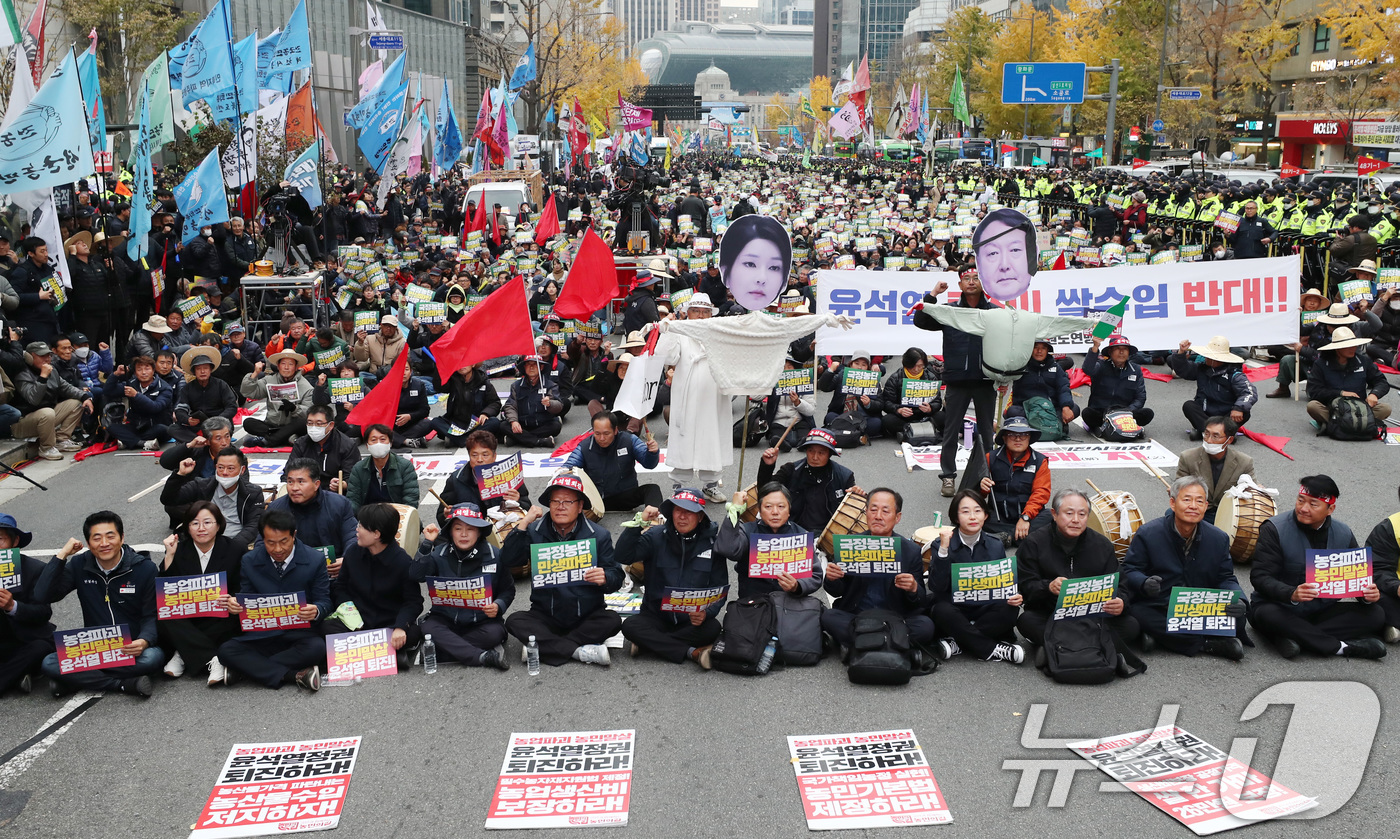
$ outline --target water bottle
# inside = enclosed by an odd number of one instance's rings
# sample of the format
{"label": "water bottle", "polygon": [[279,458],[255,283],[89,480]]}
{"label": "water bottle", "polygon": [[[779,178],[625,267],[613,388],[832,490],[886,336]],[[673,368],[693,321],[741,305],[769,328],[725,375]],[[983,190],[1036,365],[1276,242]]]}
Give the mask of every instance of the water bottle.
{"label": "water bottle", "polygon": [[973,435],[976,430],[976,422],[964,419],[963,428],[963,433],[962,448],[970,450],[973,445]]}
{"label": "water bottle", "polygon": [[540,673],[540,664],[538,647],[535,636],[530,635],[526,646],[527,668],[529,675],[537,677]]}
{"label": "water bottle", "polygon": [[765,648],[757,666],[757,672],[761,674],[768,672],[775,657],[778,639],[773,635]]}
{"label": "water bottle", "polygon": [[437,661],[435,645],[430,634],[425,634],[421,650],[424,670],[425,674],[432,675],[436,673],[437,669]]}

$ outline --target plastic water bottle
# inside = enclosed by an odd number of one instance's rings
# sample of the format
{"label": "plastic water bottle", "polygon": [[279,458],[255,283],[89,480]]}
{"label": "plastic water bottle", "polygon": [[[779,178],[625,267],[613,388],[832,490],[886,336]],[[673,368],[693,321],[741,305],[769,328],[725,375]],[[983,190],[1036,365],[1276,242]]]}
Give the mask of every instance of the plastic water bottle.
{"label": "plastic water bottle", "polygon": [[422,646],[422,656],[424,671],[426,675],[432,675],[436,673],[437,667],[436,647],[430,634],[425,634]]}
{"label": "plastic water bottle", "polygon": [[962,448],[970,450],[973,445],[973,435],[976,429],[976,422],[964,419],[963,428],[963,433]]}
{"label": "plastic water bottle", "polygon": [[757,666],[757,672],[761,674],[768,672],[774,659],[778,640],[776,636],[772,636],[769,642],[765,648]]}
{"label": "plastic water bottle", "polygon": [[535,636],[531,635],[528,639],[526,650],[527,660],[527,669],[530,676],[538,676],[540,673],[540,664],[538,647]]}

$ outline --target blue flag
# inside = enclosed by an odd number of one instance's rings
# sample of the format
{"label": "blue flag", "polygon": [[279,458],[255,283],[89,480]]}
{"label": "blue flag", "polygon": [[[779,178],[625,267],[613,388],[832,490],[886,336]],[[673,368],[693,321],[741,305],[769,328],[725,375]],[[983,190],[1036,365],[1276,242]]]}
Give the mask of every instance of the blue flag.
{"label": "blue flag", "polygon": [[189,50],[184,63],[181,84],[183,99],[187,105],[200,100],[212,100],[220,91],[232,87],[234,80],[233,62],[230,41],[228,0],[219,0],[209,14],[197,27],[189,40]]}
{"label": "blue flag", "polygon": [[320,156],[321,141],[319,139],[314,142],[286,168],[283,178],[304,197],[313,211],[322,205],[323,199],[318,177],[318,168]]}
{"label": "blue flag", "polygon": [[387,98],[394,94],[404,81],[406,51],[402,53],[392,62],[380,79],[364,98],[357,103],[345,117],[345,124],[356,129],[363,129],[375,112],[383,105]]}
{"label": "blue flag", "polygon": [[149,90],[143,88],[140,104],[138,131],[134,143],[130,165],[133,173],[131,211],[127,249],[128,257],[133,260],[143,259],[148,251],[148,234],[151,228],[153,188],[152,167],[150,157],[151,142]]}
{"label": "blue flag", "polygon": [[397,140],[408,89],[408,82],[404,81],[384,100],[382,104],[366,122],[359,135],[358,144],[370,165],[376,172],[380,172],[394,144]]}
{"label": "blue flag", "polygon": [[269,68],[271,73],[281,73],[305,69],[311,67],[311,49],[305,0],[300,0],[294,9],[280,38]]}
{"label": "blue flag", "polygon": [[97,58],[91,51],[85,51],[78,56],[77,63],[80,84],[83,91],[84,109],[87,122],[90,144],[95,152],[106,152],[106,132],[105,113],[100,91]]}
{"label": "blue flag", "polygon": [[291,72],[281,73],[275,73],[271,71],[271,64],[281,38],[281,30],[279,29],[266,38],[259,40],[257,44],[257,86],[259,90],[271,90],[286,94],[290,93],[292,77]]}
{"label": "blue flag", "polygon": [[556,121],[556,110],[555,106],[552,102],[544,118],[545,124],[554,124]]}
{"label": "blue flag", "polygon": [[521,89],[536,78],[536,63],[534,46],[532,41],[524,53],[517,62],[509,81],[509,90],[515,90]]}
{"label": "blue flag", "polygon": [[38,91],[30,103],[0,134],[0,188],[7,192],[20,192],[71,183],[93,171],[94,159],[76,61],[71,49],[60,65]]}
{"label": "blue flag", "polygon": [[435,126],[436,142],[434,150],[434,162],[439,170],[445,171],[451,168],[459,160],[463,146],[463,140],[452,103],[448,93],[448,83],[444,80],[442,93],[437,108],[437,121]]}
{"label": "blue flag", "polygon": [[182,88],[183,68],[191,45],[188,39],[167,51],[168,63],[167,67],[171,90],[177,90]]}
{"label": "blue flag", "polygon": [[235,84],[218,93],[210,104],[214,118],[221,120],[233,119],[240,115],[256,111],[258,105],[257,58],[257,32],[255,31],[233,46],[233,76]]}
{"label": "blue flag", "polygon": [[646,165],[650,159],[646,141],[640,132],[632,133],[631,139],[627,151],[632,160],[639,165]]}
{"label": "blue flag", "polygon": [[182,244],[187,245],[198,235],[201,228],[229,220],[228,202],[225,194],[224,181],[220,164],[220,150],[216,147],[173,191],[179,212],[184,216],[184,229],[182,233]]}

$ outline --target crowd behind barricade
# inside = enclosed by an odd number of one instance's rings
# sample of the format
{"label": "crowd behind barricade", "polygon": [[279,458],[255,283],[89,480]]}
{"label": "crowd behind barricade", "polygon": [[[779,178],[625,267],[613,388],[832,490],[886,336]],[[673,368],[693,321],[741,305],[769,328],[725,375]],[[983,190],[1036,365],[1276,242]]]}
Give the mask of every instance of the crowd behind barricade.
{"label": "crowd behind barricade", "polygon": [[[403,669],[430,635],[440,659],[508,670],[507,634],[547,664],[611,662],[607,642],[621,632],[632,652],[747,674],[835,655],[869,681],[928,671],[957,655],[1021,664],[1029,648],[1056,679],[1098,681],[1142,672],[1135,648],[1243,658],[1247,621],[1282,652],[1379,658],[1400,635],[1395,516],[1376,525],[1368,539],[1375,576],[1342,597],[1308,565],[1312,551],[1354,552],[1358,540],[1334,515],[1342,490],[1325,474],[1302,478],[1291,509],[1223,531],[1216,517],[1258,497],[1252,460],[1234,445],[1259,396],[1230,340],[1140,350],[1122,333],[1094,343],[1081,368],[1041,340],[1003,405],[982,364],[982,339],[920,312],[914,325],[944,332],[942,358],[912,346],[899,357],[820,357],[812,334],[791,342],[784,369],[802,373],[743,411],[733,444],[765,444],[756,485],[726,494],[715,474],[674,475],[669,493],[638,478],[661,454],[650,428],[692,384],[684,353],[667,371],[648,417],[617,411],[622,384],[656,323],[746,314],[740,267],[724,263],[723,237],[752,214],[775,216],[790,230],[793,269],[769,314],[796,318],[814,309],[814,269],[957,271],[956,300],[936,285],[924,305],[987,309],[971,228],[988,214],[1013,207],[1040,221],[1050,244],[1034,257],[1047,268],[1242,258],[1301,251],[1306,283],[1298,344],[1249,350],[1281,361],[1274,398],[1304,384],[1314,427],[1339,439],[1372,439],[1389,414],[1385,373],[1400,339],[1400,302],[1384,279],[1400,196],[1375,192],[1316,195],[1301,187],[1149,175],[921,168],[843,161],[747,166],[724,155],[681,157],[665,182],[625,165],[556,183],[552,208],[477,206],[458,175],[400,181],[379,205],[373,177],[337,172],[323,208],[288,201],[280,216],[207,227],[182,246],[179,210],[164,190],[144,263],[125,257],[129,206],[79,185],[76,212],[63,222],[71,289],[56,288],[45,245],[21,229],[16,254],[0,239],[2,424],[50,461],[103,442],[155,452],[171,475],[160,496],[172,524],[164,556],[144,556],[125,545],[121,516],[94,512],[51,563],[16,558],[18,586],[0,590],[0,688],[28,688],[41,671],[57,696],[85,687],[151,695],[151,675],[206,674],[211,687],[241,680],[319,688],[328,633],[387,628]],[[1069,437],[1077,419],[1102,440],[1138,439],[1161,416],[1148,405],[1148,364],[1197,383],[1182,412],[1193,447],[1182,454],[1167,514],[1127,534],[1100,522],[1112,500],[1054,485],[1049,462],[1031,444]],[[527,281],[537,352],[439,375],[432,345],[492,292],[519,276]],[[864,491],[839,455],[884,436],[900,444],[940,446],[940,491],[950,502],[942,527],[901,537],[904,497],[883,486]],[[638,200],[654,244],[617,300],[587,320],[564,320],[553,312],[585,229],[625,246]],[[245,327],[243,278],[254,271],[270,229],[283,223],[320,284],[273,302],[281,322]],[[124,666],[66,673],[53,646],[50,604],[76,591],[87,626],[127,625]],[[497,462],[501,447],[556,448],[571,409],[582,405],[589,437],[566,444],[566,466],[534,500],[522,483],[488,497],[473,470]],[[419,529],[420,480],[402,449],[465,448],[469,461],[446,481],[436,521]],[[212,616],[157,621],[162,578],[226,575]],[[408,353],[393,424],[350,425],[348,413]],[[1178,631],[1174,587],[1231,591],[1210,615],[1230,632]],[[248,478],[247,449],[289,450],[282,489],[272,500]],[[1252,592],[1244,598],[1230,558],[1247,531]],[[0,547],[22,550],[32,537],[11,517],[0,516]],[[487,595],[469,603],[436,594],[439,581],[468,581]],[[600,523],[602,512],[636,512],[616,536]],[[639,586],[643,592],[624,621],[614,599]],[[529,607],[514,604],[517,578],[528,577]],[[977,441],[959,488],[957,453]],[[1070,373],[1090,384],[1084,404],[1075,402]],[[1342,296],[1344,281],[1370,283],[1370,294]],[[1094,650],[1097,660],[1062,660],[1067,648]],[[1011,548],[1016,570],[1000,575]]]}

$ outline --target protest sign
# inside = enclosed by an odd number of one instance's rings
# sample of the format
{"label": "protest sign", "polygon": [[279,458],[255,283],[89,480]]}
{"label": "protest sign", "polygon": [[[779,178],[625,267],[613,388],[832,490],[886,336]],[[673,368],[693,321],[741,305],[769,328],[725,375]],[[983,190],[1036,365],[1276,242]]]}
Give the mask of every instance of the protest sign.
{"label": "protest sign", "polygon": [[356,375],[348,378],[331,378],[327,381],[331,403],[351,403],[360,401],[365,395],[362,379]]}
{"label": "protest sign", "polygon": [[[1145,465],[1164,470],[1175,470],[1179,458],[1168,448],[1160,442],[1149,440],[1129,443],[1071,443],[1037,442],[1032,447],[1047,458],[1055,470],[1121,468],[1142,469]],[[941,445],[915,446],[906,443],[901,446],[908,471],[940,471]],[[966,467],[970,454],[968,450],[959,448],[956,454],[959,471]]]}
{"label": "protest sign", "polygon": [[513,454],[492,463],[473,466],[474,477],[480,492],[480,496],[483,501],[503,496],[511,490],[518,490],[524,483],[522,454],[518,451]]}
{"label": "protest sign", "polygon": [[1306,549],[1305,582],[1319,586],[1318,597],[1322,599],[1340,599],[1361,597],[1373,582],[1373,572],[1371,548],[1365,545],[1359,548],[1334,550],[1326,549]]}
{"label": "protest sign", "polygon": [[1400,289],[1400,267],[1380,267],[1375,282],[1377,292],[1389,289]]}
{"label": "protest sign", "polygon": [[660,611],[687,614],[704,612],[717,603],[723,603],[727,598],[730,587],[726,585],[721,587],[697,589],[665,586]]}
{"label": "protest sign", "polygon": [[334,545],[328,545],[324,546],[312,546],[310,549],[322,555],[328,566],[335,563],[336,557],[336,551]]}
{"label": "protest sign", "polygon": [[212,311],[207,298],[201,294],[179,300],[176,304],[177,309],[181,312],[187,322],[209,315]]}
{"label": "protest sign", "polygon": [[901,391],[901,406],[918,406],[930,404],[938,395],[940,387],[940,382],[935,380],[910,379],[906,377],[902,382]]}
{"label": "protest sign", "polygon": [[530,545],[530,564],[533,587],[540,588],[579,584],[584,582],[585,572],[596,564],[597,548],[596,538],[566,542],[536,544]]}
{"label": "protest sign", "polygon": [[1115,573],[1099,576],[1063,580],[1052,618],[1056,620],[1082,618],[1101,614],[1105,603],[1112,598],[1118,583],[1119,574]]}
{"label": "protest sign", "polygon": [[809,831],[948,824],[954,819],[912,730],[844,734],[788,736],[788,744]]}
{"label": "protest sign", "polygon": [[319,370],[327,371],[339,364],[345,359],[345,354],[343,346],[337,345],[330,349],[313,351],[312,355],[316,368]]}
{"label": "protest sign", "polygon": [[305,592],[294,592],[260,595],[237,595],[237,600],[244,608],[240,621],[241,631],[248,632],[283,630],[310,627],[310,623],[299,616],[299,610],[307,604]]}
{"label": "protest sign", "polygon": [[464,578],[426,577],[431,605],[438,606],[448,606],[480,610],[493,603],[493,593],[490,575],[483,574]]}
{"label": "protest sign", "polygon": [[326,635],[327,684],[351,683],[362,679],[397,674],[397,657],[391,643],[391,628],[381,628],[369,630]]}
{"label": "protest sign", "polygon": [[443,323],[446,319],[446,302],[427,301],[416,305],[416,319],[423,325]]}
{"label": "protest sign", "polygon": [[750,548],[748,570],[749,577],[755,579],[773,579],[785,574],[798,578],[809,578],[813,575],[814,553],[814,535],[809,532],[795,534],[765,536],[756,534],[750,537]]}
{"label": "protest sign", "polygon": [[1337,287],[1343,302],[1350,306],[1360,301],[1372,301],[1374,297],[1370,280],[1355,279],[1339,283]]}
{"label": "protest sign", "polygon": [[219,597],[228,594],[227,574],[223,571],[211,574],[167,577],[158,577],[156,589],[157,620],[185,619],[200,617],[228,617],[228,611],[217,604]]}
{"label": "protest sign", "polygon": [[284,400],[294,402],[298,401],[300,387],[298,382],[275,383],[268,380],[266,384],[267,398],[270,403],[276,403]]}
{"label": "protest sign", "polygon": [[776,387],[775,392],[780,395],[810,395],[815,393],[815,372],[813,368],[799,368],[797,369],[781,371]]}
{"label": "protest sign", "polygon": [[1301,812],[1316,806],[1316,800],[1295,792],[1177,726],[1164,726],[1155,730],[1145,730],[1094,740],[1071,742],[1066,746],[1117,781],[1200,836],[1207,835]]}
{"label": "protest sign", "polygon": [[133,641],[128,625],[122,624],[86,627],[53,633],[58,666],[61,674],[67,674],[132,665],[137,659],[122,652],[122,648]]}
{"label": "protest sign", "polygon": [[868,576],[891,576],[900,574],[901,538],[897,536],[849,535],[833,535],[833,560],[838,563],[847,575]]}
{"label": "protest sign", "polygon": [[1236,232],[1238,228],[1241,217],[1237,214],[1229,212],[1220,212],[1215,218],[1213,226],[1223,231],[1228,235]]}
{"label": "protest sign", "polygon": [[1232,637],[1236,635],[1236,619],[1225,614],[1225,607],[1237,599],[1239,592],[1232,590],[1173,586],[1169,595],[1166,632],[1172,633],[1225,636]]}
{"label": "protest sign", "polygon": [[634,757],[635,730],[558,733],[512,733],[485,823],[486,829],[573,828],[577,827],[620,826],[627,825]]}
{"label": "protest sign", "polygon": [[1018,594],[1016,557],[1005,557],[1000,559],[985,562],[951,563],[952,599],[954,603],[976,603],[1003,602]]}
{"label": "protest sign", "polygon": [[232,747],[209,798],[192,829],[189,839],[217,839],[328,830],[337,828],[361,743],[360,736],[335,739],[257,744],[237,744]]}
{"label": "protest sign", "polygon": [[373,331],[378,327],[380,319],[379,313],[374,311],[366,311],[362,310],[354,312],[354,329],[357,331]]}
{"label": "protest sign", "polygon": [[862,370],[850,367],[845,367],[842,372],[842,382],[841,389],[844,394],[856,396],[874,396],[878,394],[880,389],[880,374],[878,370]]}
{"label": "protest sign", "polygon": [[0,549],[0,589],[17,589],[22,585],[21,562],[21,552],[19,548]]}

